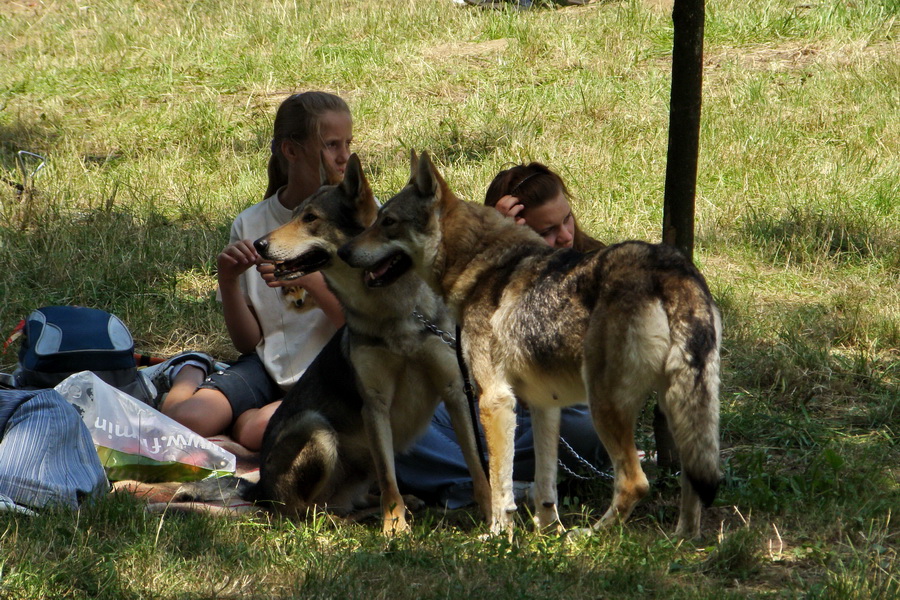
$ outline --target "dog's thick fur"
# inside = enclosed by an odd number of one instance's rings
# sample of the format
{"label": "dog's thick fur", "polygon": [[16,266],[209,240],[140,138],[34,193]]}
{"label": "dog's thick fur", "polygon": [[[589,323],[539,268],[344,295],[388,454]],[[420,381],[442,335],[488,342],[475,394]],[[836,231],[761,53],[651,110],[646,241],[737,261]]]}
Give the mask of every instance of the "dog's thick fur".
{"label": "dog's thick fur", "polygon": [[368,269],[377,284],[380,276],[395,277],[409,263],[445,300],[462,328],[463,352],[481,394],[480,409],[488,445],[492,502],[491,531],[511,530],[513,513],[512,470],[515,397],[524,401],[532,411],[536,445],[535,520],[538,528],[558,527],[556,468],[560,407],[589,400],[594,424],[609,454],[615,470],[614,498],[597,526],[627,518],[649,487],[638,458],[634,440],[635,423],[651,391],[656,390],[683,465],[681,505],[677,533],[685,538],[699,535],[701,501],[708,505],[714,498],[719,482],[718,388],[721,318],[703,278],[693,264],[672,247],[633,241],[617,244],[591,254],[549,248],[532,230],[500,215],[496,210],[457,199],[425,153],[417,160],[413,152],[410,183],[382,207],[374,224],[339,250],[339,255],[352,266]]}
{"label": "dog's thick fur", "polygon": [[346,327],[325,349],[290,392],[272,418],[265,434],[257,497],[272,501],[290,514],[302,513],[314,505],[345,513],[361,506],[375,477],[380,488],[384,532],[408,531],[404,501],[398,490],[394,464],[394,453],[404,451],[427,427],[439,401],[445,401],[475,484],[475,499],[489,516],[490,491],[478,454],[461,374],[454,350],[425,327],[414,311],[442,330],[451,331],[455,327],[444,304],[412,270],[403,274],[389,287],[371,287],[364,283],[362,270],[352,268],[337,258],[337,249],[374,221],[378,207],[355,154],[351,156],[342,182],[335,177],[297,208],[291,222],[254,242],[262,259],[276,262],[276,277],[287,280],[319,269],[345,310]]}

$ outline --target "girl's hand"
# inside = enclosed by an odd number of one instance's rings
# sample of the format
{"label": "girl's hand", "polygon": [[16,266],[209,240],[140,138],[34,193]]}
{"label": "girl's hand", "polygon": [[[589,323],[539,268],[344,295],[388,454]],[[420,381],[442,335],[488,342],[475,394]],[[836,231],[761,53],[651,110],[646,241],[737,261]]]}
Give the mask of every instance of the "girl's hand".
{"label": "girl's hand", "polygon": [[240,275],[260,261],[260,257],[253,246],[252,240],[241,240],[227,246],[217,257],[218,277],[219,281],[228,280],[236,280]]}
{"label": "girl's hand", "polygon": [[262,262],[257,264],[256,269],[263,279],[267,286],[274,288],[283,287],[305,287],[308,275],[294,279],[288,280],[281,280],[277,279],[274,273],[275,269],[275,264]]}
{"label": "girl's hand", "polygon": [[524,205],[520,203],[517,197],[509,195],[505,195],[497,203],[495,207],[500,213],[507,217],[513,218],[518,225],[525,225],[526,223],[525,218],[517,216],[524,210]]}
{"label": "girl's hand", "polygon": [[269,287],[280,287],[284,284],[274,276],[275,266],[273,263],[258,263],[255,268]]}

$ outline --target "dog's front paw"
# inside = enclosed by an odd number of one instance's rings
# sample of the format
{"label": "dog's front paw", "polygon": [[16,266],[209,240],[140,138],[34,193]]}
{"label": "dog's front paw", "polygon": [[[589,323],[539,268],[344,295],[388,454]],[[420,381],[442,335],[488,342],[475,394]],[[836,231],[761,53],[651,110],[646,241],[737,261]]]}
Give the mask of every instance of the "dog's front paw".
{"label": "dog's front paw", "polygon": [[493,510],[490,528],[491,535],[500,535],[506,532],[511,538],[514,528],[514,517],[517,512],[517,508],[515,503],[508,503],[505,509],[497,510]]}

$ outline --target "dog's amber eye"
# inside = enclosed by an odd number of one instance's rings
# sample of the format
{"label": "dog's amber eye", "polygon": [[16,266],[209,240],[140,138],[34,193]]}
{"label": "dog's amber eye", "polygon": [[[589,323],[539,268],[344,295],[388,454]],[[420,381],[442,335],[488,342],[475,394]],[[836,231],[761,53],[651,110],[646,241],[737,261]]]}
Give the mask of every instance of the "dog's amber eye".
{"label": "dog's amber eye", "polygon": [[307,213],[302,216],[302,221],[306,223],[310,223],[314,221],[319,217],[313,213]]}

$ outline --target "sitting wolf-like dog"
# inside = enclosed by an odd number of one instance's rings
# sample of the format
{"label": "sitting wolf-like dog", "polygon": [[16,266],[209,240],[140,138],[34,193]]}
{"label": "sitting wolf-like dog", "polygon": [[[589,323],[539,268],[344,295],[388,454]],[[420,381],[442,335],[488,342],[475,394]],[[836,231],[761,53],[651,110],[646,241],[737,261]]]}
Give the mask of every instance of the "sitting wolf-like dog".
{"label": "sitting wolf-like dog", "polygon": [[628,241],[588,254],[548,247],[530,228],[521,226],[490,208],[456,198],[425,153],[417,159],[413,152],[409,184],[383,205],[374,224],[341,248],[338,255],[354,267],[366,269],[369,286],[381,286],[400,279],[412,268],[445,300],[461,326],[464,357],[481,392],[480,411],[488,446],[493,532],[511,531],[515,507],[512,482],[514,410],[517,397],[527,404],[532,414],[536,448],[535,519],[538,528],[558,527],[556,471],[560,407],[588,400],[594,423],[615,469],[614,498],[599,524],[626,519],[649,488],[634,442],[635,423],[651,391],[659,392],[659,405],[667,418],[683,467],[678,535],[691,538],[699,534],[701,501],[711,503],[719,483],[719,358],[721,318],[705,282],[696,267],[673,247]]}
{"label": "sitting wolf-like dog", "polygon": [[267,502],[283,513],[302,516],[314,506],[342,514],[368,507],[371,484],[377,479],[380,490],[384,533],[407,531],[406,507],[395,476],[394,454],[403,451],[426,429],[439,402],[445,401],[474,483],[475,499],[486,516],[490,514],[490,489],[478,453],[461,374],[454,350],[432,331],[453,331],[454,325],[443,302],[411,271],[399,277],[389,289],[367,286],[361,269],[352,268],[337,258],[337,249],[373,222],[378,208],[356,154],[350,157],[342,182],[332,173],[323,173],[324,185],[296,209],[292,221],[254,242],[262,259],[276,263],[275,277],[286,281],[319,270],[345,310],[346,325],[333,338],[290,391],[272,417],[264,435],[259,484],[240,495]]}

